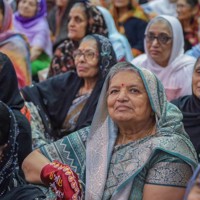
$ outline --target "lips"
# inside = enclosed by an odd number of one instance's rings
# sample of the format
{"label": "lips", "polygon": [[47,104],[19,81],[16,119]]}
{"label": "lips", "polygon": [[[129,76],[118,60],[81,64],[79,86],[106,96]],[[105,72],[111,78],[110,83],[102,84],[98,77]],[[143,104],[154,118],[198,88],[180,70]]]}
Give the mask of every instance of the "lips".
{"label": "lips", "polygon": [[160,51],[154,50],[150,50],[150,54],[152,55],[156,55],[160,54]]}
{"label": "lips", "polygon": [[69,29],[68,32],[73,33],[78,32],[74,29]]}
{"label": "lips", "polygon": [[77,71],[82,72],[84,72],[88,69],[86,67],[82,66],[77,66]]}
{"label": "lips", "polygon": [[116,107],[116,110],[119,111],[125,111],[130,110],[130,107],[125,105],[120,105]]}

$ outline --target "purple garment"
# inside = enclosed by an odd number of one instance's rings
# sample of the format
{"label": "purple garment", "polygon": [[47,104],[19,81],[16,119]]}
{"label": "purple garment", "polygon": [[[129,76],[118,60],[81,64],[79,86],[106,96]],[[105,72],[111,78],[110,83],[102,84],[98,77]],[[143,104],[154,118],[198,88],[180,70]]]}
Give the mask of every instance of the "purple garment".
{"label": "purple garment", "polygon": [[30,45],[31,46],[36,46],[42,48],[46,54],[50,57],[52,56],[52,44],[50,36],[50,32],[48,24],[46,17],[47,13],[46,1],[44,0],[38,0],[38,6],[37,10],[38,10],[35,16],[31,18],[25,18],[18,13],[20,12],[15,12],[14,15],[13,20],[13,24],[16,31],[21,33],[25,35],[27,38]]}

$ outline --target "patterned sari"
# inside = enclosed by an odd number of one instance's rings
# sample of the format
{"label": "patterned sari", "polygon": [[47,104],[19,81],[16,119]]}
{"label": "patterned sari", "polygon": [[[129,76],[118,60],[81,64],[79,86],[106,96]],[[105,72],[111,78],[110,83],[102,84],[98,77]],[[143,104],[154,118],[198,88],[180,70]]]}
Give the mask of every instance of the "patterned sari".
{"label": "patterned sari", "polygon": [[195,151],[182,125],[182,116],[179,110],[166,100],[166,96],[162,84],[150,71],[132,66],[137,70],[143,81],[150,100],[151,107],[155,114],[156,120],[156,133],[154,134],[121,146],[115,146],[115,142],[118,134],[118,129],[116,125],[109,116],[106,103],[106,95],[110,77],[115,69],[121,65],[121,62],[113,67],[108,75],[101,93],[95,115],[91,127],[87,127],[71,134],[51,144],[41,148],[42,153],[51,160],[57,160],[70,166],[79,176],[84,192],[85,199],[90,200],[110,199],[112,200],[127,199],[142,200],[144,184],[153,184],[178,187],[186,187],[186,183],[191,175],[197,163]]}

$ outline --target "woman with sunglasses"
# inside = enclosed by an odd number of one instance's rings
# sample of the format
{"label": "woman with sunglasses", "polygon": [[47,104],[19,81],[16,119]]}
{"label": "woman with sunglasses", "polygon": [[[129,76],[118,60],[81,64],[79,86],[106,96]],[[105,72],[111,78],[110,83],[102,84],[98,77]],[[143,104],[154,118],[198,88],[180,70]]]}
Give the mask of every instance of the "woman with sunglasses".
{"label": "woman with sunglasses", "polygon": [[156,17],[150,21],[145,32],[145,54],[141,55],[131,62],[137,66],[140,66],[148,69],[155,73],[162,83],[163,83],[168,100],[172,100],[177,98],[181,96],[187,95],[192,93],[192,88],[191,88],[193,68],[195,61],[195,59],[191,57],[184,54],[184,41],[182,28],[180,22],[175,17],[162,15]]}
{"label": "woman with sunglasses", "polygon": [[[93,117],[104,80],[105,77],[110,68],[116,63],[116,59],[114,51],[110,42],[106,37],[95,34],[93,35],[87,35],[81,42],[77,50],[74,52],[73,57],[75,61],[76,68],[76,72],[70,71],[61,75],[53,77],[35,85],[23,89],[22,93],[26,101],[29,101],[28,105],[31,113],[31,123],[34,147],[38,147],[44,143],[40,138],[46,138],[56,139],[61,138],[69,133],[84,127],[90,125]],[[41,124],[44,125],[44,129],[40,131]],[[39,117],[37,114],[39,111]]]}

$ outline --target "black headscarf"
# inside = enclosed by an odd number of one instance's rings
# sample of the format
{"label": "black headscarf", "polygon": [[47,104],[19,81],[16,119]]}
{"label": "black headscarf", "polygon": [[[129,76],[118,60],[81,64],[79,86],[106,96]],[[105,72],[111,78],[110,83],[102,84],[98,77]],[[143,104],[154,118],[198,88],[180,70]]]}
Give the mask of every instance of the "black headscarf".
{"label": "black headscarf", "polygon": [[200,99],[198,99],[194,94],[192,95],[188,95],[172,101],[181,111],[183,115],[183,121],[184,127],[186,131],[189,135],[192,142],[196,150],[198,155],[198,159],[200,160],[199,153],[200,155]]}
{"label": "black headscarf", "polygon": [[0,100],[6,104],[12,109],[16,109],[20,110],[24,105],[24,102],[20,94],[18,87],[18,83],[15,71],[12,63],[8,57],[4,54],[0,52]]}
{"label": "black headscarf", "polygon": [[[53,127],[54,131],[52,133],[48,125],[45,126],[46,130],[55,137],[62,137],[62,135],[55,135],[55,130],[60,129],[62,125],[70,107],[74,99],[80,88],[83,84],[83,79],[78,77],[75,72],[69,72],[50,78],[43,82],[35,84],[31,87],[27,87],[22,90],[25,100],[32,101],[35,105],[39,107],[39,111],[43,121],[46,125],[46,118],[44,113],[47,114]],[[115,54],[111,44],[109,40],[105,37],[100,35],[95,34],[91,36],[97,41],[99,52],[99,66],[100,72],[98,80],[90,96],[82,110],[77,121],[76,127],[74,131],[84,127],[90,125],[95,111],[98,100],[99,95],[106,75],[111,67],[117,62]]]}

